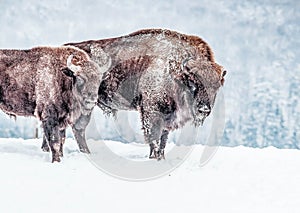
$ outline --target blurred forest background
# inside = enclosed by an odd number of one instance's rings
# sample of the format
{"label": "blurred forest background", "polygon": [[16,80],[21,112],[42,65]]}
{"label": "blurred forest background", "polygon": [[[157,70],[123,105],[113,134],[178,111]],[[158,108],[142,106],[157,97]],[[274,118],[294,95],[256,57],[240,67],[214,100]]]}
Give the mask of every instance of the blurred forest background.
{"label": "blurred forest background", "polygon": [[[155,0],[140,1],[136,0],[129,1],[113,0],[109,1],[75,0],[58,0],[48,1],[20,0],[16,1],[0,0],[0,23],[1,27],[0,42],[0,49],[26,49],[38,46],[59,46],[67,42],[114,37],[127,34],[140,29],[149,28],[165,28],[201,37],[212,47],[217,62],[225,67],[227,71],[226,81],[223,89],[226,111],[226,126],[221,145],[228,146],[244,145],[254,147],[260,147],[273,146],[281,148],[300,148],[300,51],[300,5],[299,1],[276,0],[272,1],[255,0],[251,1],[226,1],[192,0],[188,1],[170,0],[163,1]],[[15,137],[30,138],[34,137],[37,121],[33,118],[24,118],[18,117],[16,121],[5,114],[0,112],[0,137]],[[113,137],[108,124],[104,124],[107,138]],[[97,116],[102,113],[97,110]]]}

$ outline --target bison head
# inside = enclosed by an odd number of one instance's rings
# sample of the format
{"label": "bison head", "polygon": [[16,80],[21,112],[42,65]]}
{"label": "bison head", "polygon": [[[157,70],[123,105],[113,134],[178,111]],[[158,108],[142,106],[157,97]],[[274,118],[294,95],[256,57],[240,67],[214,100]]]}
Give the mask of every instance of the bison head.
{"label": "bison head", "polygon": [[73,90],[75,94],[74,96],[81,104],[85,109],[92,109],[95,105],[97,101],[99,84],[100,84],[101,75],[99,67],[95,62],[77,57],[73,55],[70,55],[67,60],[67,69],[64,70],[64,73],[68,76],[73,78],[74,82]]}
{"label": "bison head", "polygon": [[202,125],[206,117],[210,114],[213,107],[218,89],[223,85],[226,72],[221,66],[215,63],[204,58],[189,58],[184,60],[182,64],[182,72],[176,77],[179,81],[188,95],[188,101],[190,106],[190,110],[193,117],[194,123],[197,126]]}

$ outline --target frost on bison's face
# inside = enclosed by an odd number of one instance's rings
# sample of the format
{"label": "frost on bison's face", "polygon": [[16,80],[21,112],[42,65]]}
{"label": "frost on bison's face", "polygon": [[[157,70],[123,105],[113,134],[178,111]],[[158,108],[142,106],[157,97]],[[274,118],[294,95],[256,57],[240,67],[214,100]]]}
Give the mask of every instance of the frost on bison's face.
{"label": "frost on bison's face", "polygon": [[142,127],[144,134],[145,142],[150,144],[150,158],[155,158],[159,159],[164,158],[164,150],[168,136],[168,132],[182,127],[188,122],[191,121],[197,126],[201,125],[207,116],[209,116],[213,107],[217,91],[223,84],[225,72],[222,67],[215,63],[212,51],[206,42],[196,36],[191,36],[168,30],[156,29],[145,29],[125,36],[100,40],[93,40],[76,43],[72,43],[66,44],[75,46],[83,50],[101,67],[105,66],[108,70],[103,75],[100,85],[98,95],[98,105],[106,114],[113,114],[119,110],[138,110],[141,117]]}
{"label": "frost on bison's face", "polygon": [[190,97],[189,101],[191,113],[193,117],[193,121],[196,126],[202,125],[204,121],[210,114],[214,104],[218,89],[223,85],[226,72],[222,67],[215,63],[211,63],[211,62],[201,58],[196,59],[190,58],[183,64],[182,68],[183,72],[176,76],[175,81],[184,88]]}

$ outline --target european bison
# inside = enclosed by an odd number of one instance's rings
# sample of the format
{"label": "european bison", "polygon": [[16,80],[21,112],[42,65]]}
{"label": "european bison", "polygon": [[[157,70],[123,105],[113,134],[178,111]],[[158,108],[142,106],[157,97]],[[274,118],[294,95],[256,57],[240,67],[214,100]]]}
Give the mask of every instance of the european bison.
{"label": "european bison", "polygon": [[85,140],[85,129],[89,121],[93,107],[96,105],[98,95],[97,93],[100,83],[101,75],[99,66],[95,62],[91,61],[89,56],[83,51],[75,47],[61,47],[57,48],[45,47],[39,47],[28,50],[0,50],[0,107],[5,113],[15,116],[35,116],[41,120],[46,140],[49,144],[52,154],[52,162],[56,161],[59,162],[61,153],[61,144],[63,144],[65,129],[69,123],[72,128],[76,139],[80,145],[80,150],[84,152],[88,152]]}
{"label": "european bison", "polygon": [[118,110],[138,110],[141,116],[142,126],[146,143],[150,143],[150,158],[155,158],[160,159],[164,158],[164,151],[169,131],[182,127],[185,123],[192,120],[196,126],[200,125],[210,113],[214,103],[216,94],[219,88],[223,85],[226,72],[222,67],[215,62],[212,50],[203,40],[198,37],[181,34],[170,30],[151,29],[136,32],[125,36],[101,40],[93,40],[76,43],[70,43],[65,45],[75,46],[83,50],[97,63],[101,66],[105,65],[109,67],[103,76],[98,92],[98,105],[106,114],[113,114]]}

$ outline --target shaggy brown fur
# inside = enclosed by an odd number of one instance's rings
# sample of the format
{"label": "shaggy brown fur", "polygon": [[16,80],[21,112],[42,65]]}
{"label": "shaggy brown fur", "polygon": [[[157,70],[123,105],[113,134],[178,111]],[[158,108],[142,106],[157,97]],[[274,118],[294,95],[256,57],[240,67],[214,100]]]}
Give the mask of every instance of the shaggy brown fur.
{"label": "shaggy brown fur", "polygon": [[[150,144],[151,148],[150,156],[158,159],[162,158],[169,130],[170,131],[182,127],[185,123],[191,120],[197,125],[202,124],[205,119],[210,113],[213,106],[217,90],[223,85],[225,72],[222,67],[215,62],[212,50],[201,38],[195,36],[185,35],[174,31],[158,29],[146,29],[121,37],[99,40],[93,40],[76,43],[69,43],[68,45],[75,46],[87,52],[91,58],[101,66],[105,65],[109,68],[104,74],[99,90],[98,106],[108,113],[115,112],[120,109],[131,110],[138,110],[140,113],[146,142]],[[155,156],[151,156],[153,152]]]}
{"label": "shaggy brown fur", "polygon": [[[84,52],[74,47],[62,47],[58,48],[42,47],[39,47],[28,50],[0,50],[0,108],[9,115],[22,116],[35,116],[41,120],[47,142],[49,143],[52,153],[52,161],[60,161],[60,147],[63,133],[69,123],[73,129],[79,129],[83,132],[88,122],[89,117],[97,99],[97,91],[101,77],[99,66],[90,60],[89,56]],[[84,139],[84,135],[75,137],[81,144]],[[87,146],[80,147],[82,151],[88,152]],[[86,144],[84,140],[83,144]]]}

